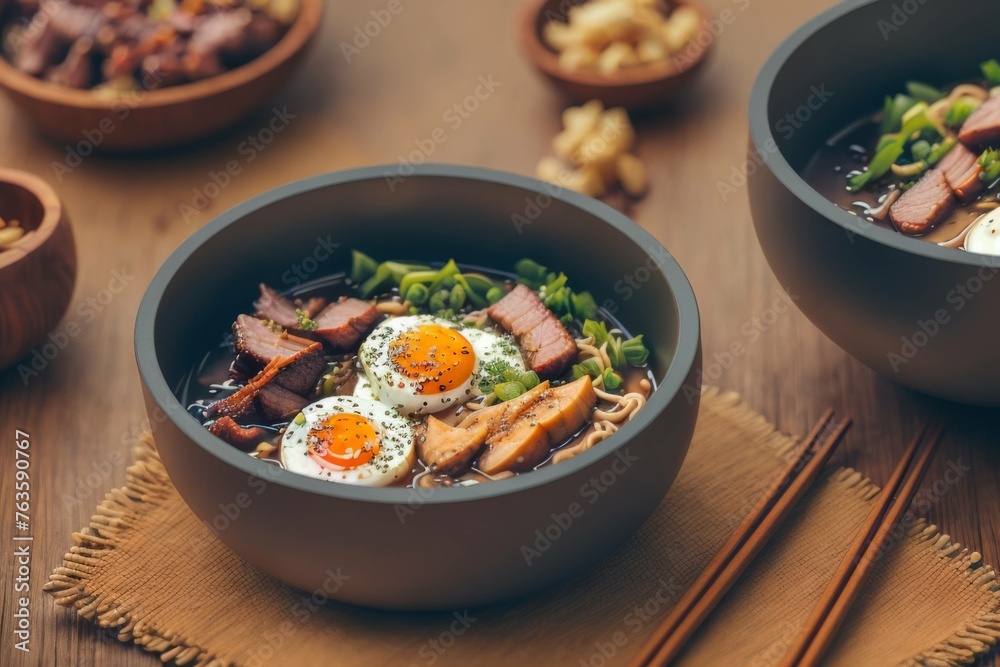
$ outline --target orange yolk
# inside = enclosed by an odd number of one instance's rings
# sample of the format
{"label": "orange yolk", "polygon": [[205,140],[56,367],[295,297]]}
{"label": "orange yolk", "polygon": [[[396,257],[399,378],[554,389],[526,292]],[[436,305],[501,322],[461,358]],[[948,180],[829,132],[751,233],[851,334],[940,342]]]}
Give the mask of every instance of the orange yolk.
{"label": "orange yolk", "polygon": [[404,332],[389,344],[389,357],[401,374],[419,382],[418,394],[431,394],[442,393],[459,387],[472,376],[475,366],[475,357],[471,343],[458,331],[436,324],[422,324],[417,329]]}
{"label": "orange yolk", "polygon": [[379,451],[379,437],[375,426],[367,418],[354,414],[341,413],[329,416],[322,421],[317,428],[310,430],[308,437],[309,446],[313,454],[334,465],[347,469],[357,468],[370,462]]}

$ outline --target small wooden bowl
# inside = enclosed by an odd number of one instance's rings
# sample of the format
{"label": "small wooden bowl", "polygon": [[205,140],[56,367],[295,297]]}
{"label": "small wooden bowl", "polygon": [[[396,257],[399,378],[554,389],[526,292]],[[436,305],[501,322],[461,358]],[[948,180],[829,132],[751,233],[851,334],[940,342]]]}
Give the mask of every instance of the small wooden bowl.
{"label": "small wooden bowl", "polygon": [[47,82],[20,71],[0,56],[0,84],[27,119],[47,135],[68,142],[70,149],[86,143],[78,152],[83,156],[94,150],[122,152],[159,148],[181,144],[209,135],[235,123],[266,104],[288,83],[293,72],[301,61],[321,22],[324,0],[301,0],[299,14],[282,39],[268,51],[247,64],[217,76],[191,83],[149,91],[140,91],[117,98],[99,96],[88,90],[80,90]]}
{"label": "small wooden bowl", "polygon": [[[622,106],[630,110],[639,110],[662,105],[688,84],[701,68],[714,42],[714,35],[705,27],[680,56],[663,62],[624,68],[608,78],[595,70],[567,70],[559,65],[557,53],[546,45],[542,37],[544,25],[551,20],[565,21],[568,10],[581,2],[561,0],[529,0],[523,7],[519,24],[520,41],[533,65],[570,99],[577,103],[597,98],[607,106]],[[700,13],[706,26],[711,19],[704,7],[688,0],[676,0],[671,6],[689,5]]]}
{"label": "small wooden bowl", "polygon": [[43,340],[65,313],[74,288],[77,270],[76,250],[70,222],[57,195],[47,183],[35,176],[16,170],[0,169],[0,217],[7,221],[17,220],[26,231],[34,232],[8,251],[0,251],[0,369],[6,368],[20,359]]}

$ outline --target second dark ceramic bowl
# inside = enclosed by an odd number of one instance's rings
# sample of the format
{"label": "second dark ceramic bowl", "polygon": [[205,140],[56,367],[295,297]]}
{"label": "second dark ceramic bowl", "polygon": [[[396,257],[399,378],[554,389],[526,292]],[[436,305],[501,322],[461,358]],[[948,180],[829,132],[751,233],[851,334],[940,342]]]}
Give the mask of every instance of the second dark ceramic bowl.
{"label": "second dark ceramic bowl", "polygon": [[[447,609],[486,604],[524,594],[589,569],[623,543],[657,507],[671,484],[687,452],[698,410],[699,318],[693,290],[676,262],[652,236],[612,209],[592,199],[526,178],[478,168],[424,165],[403,177],[396,166],[360,169],[326,175],[287,185],[259,196],[220,216],[183,243],[156,274],[139,308],[135,336],[137,361],[158,450],[174,485],[193,511],[233,550],[264,571],[304,590],[324,590],[335,599],[379,608],[413,610]],[[259,281],[290,288],[302,281],[347,269],[354,246],[379,257],[442,261],[451,257],[476,265],[505,268],[524,256],[565,271],[577,289],[589,289],[632,330],[646,334],[659,385],[642,412],[612,437],[569,461],[508,479],[472,487],[425,490],[356,487],[300,476],[254,459],[214,437],[186,412],[173,391],[252,302]],[[337,572],[345,577],[340,586],[330,582]]]}
{"label": "second dark ceramic bowl", "polygon": [[1000,259],[941,247],[866,223],[829,202],[798,175],[825,141],[852,122],[875,112],[886,95],[900,90],[909,78],[944,86],[977,75],[981,61],[1000,56],[994,30],[1000,19],[1000,4],[969,0],[901,3],[896,0],[850,0],[806,23],[778,47],[763,67],[752,90],[749,115],[753,172],[747,179],[754,224],[760,244],[775,275],[803,311],[827,336],[862,362],[907,387],[956,401],[982,405],[1000,405],[1000,347],[996,343],[1000,320]]}

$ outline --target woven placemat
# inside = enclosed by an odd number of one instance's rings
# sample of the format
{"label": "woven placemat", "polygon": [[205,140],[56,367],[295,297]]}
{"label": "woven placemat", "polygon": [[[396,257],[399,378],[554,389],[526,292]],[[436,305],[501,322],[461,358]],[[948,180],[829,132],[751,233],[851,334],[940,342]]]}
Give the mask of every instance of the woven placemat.
{"label": "woven placemat", "polygon": [[[663,504],[637,535],[591,573],[517,603],[444,614],[394,614],[350,607],[287,587],[250,566],[220,543],[189,511],[171,485],[148,437],[137,449],[126,487],[110,492],[46,586],[59,604],[75,608],[80,616],[117,631],[117,636],[180,664],[399,665],[558,665],[602,667],[626,662],[747,513],[796,448],[797,440],[779,433],[735,395],[707,390],[691,451]],[[972,662],[1000,639],[1000,591],[992,568],[920,519],[912,519],[887,551],[826,661],[836,665],[954,665]],[[781,659],[844,554],[879,490],[858,472],[840,468],[826,473],[692,641],[680,662],[692,665],[770,665]]]}

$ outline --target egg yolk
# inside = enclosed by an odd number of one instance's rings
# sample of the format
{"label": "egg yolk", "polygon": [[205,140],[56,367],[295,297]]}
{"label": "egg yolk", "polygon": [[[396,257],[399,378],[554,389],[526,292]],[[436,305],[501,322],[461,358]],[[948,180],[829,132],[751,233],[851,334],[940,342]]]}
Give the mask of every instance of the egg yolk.
{"label": "egg yolk", "polygon": [[309,446],[314,455],[336,466],[347,469],[353,469],[369,463],[379,453],[379,437],[378,432],[372,422],[366,418],[356,414],[340,413],[326,417],[317,427],[310,430],[308,437]]}
{"label": "egg yolk", "polygon": [[400,373],[409,378],[419,382],[417,394],[431,394],[442,393],[459,387],[472,376],[475,366],[475,357],[471,343],[458,331],[436,324],[424,324],[414,329],[402,333],[389,344],[389,357]]}

